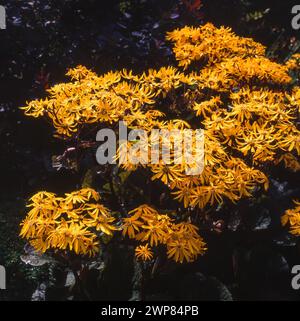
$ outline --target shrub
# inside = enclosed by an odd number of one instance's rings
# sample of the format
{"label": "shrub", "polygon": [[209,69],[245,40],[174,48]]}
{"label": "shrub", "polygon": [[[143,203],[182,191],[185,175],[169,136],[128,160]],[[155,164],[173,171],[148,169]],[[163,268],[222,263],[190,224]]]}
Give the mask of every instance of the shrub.
{"label": "shrub", "polygon": [[[131,70],[113,71],[100,76],[82,66],[69,70],[67,75],[72,78],[70,82],[58,84],[48,90],[49,98],[32,101],[23,108],[27,116],[47,118],[55,127],[55,136],[80,148],[93,146],[93,135],[99,129],[109,127],[114,130],[118,121],[124,121],[130,129],[140,128],[149,133],[154,129],[204,129],[205,140],[204,171],[196,176],[185,174],[186,164],[177,165],[173,159],[166,163],[162,161],[158,164],[134,164],[128,160],[119,167],[128,174],[141,169],[152,181],[159,180],[165,184],[172,197],[182,203],[184,210],[177,203],[177,209],[159,209],[152,204],[138,204],[132,209],[112,215],[108,209],[97,203],[99,196],[94,190],[76,191],[63,199],[44,192],[36,194],[32,199],[32,209],[23,223],[21,236],[27,238],[40,252],[51,249],[73,251],[79,254],[96,254],[101,234],[111,234],[119,230],[126,236],[137,241],[136,257],[146,260],[152,259],[154,250],[162,245],[166,246],[168,256],[177,262],[192,261],[205,252],[206,246],[199,233],[195,215],[208,207],[215,208],[229,202],[237,203],[241,198],[254,196],[268,189],[270,168],[282,163],[285,167],[293,171],[299,171],[300,139],[298,127],[300,99],[300,88],[295,85],[294,77],[299,71],[299,55],[295,55],[283,65],[267,58],[264,46],[251,39],[239,37],[228,28],[216,28],[210,23],[198,28],[186,27],[169,32],[166,38],[174,44],[173,50],[179,65],[163,67],[157,70],[151,69],[137,76]],[[119,145],[116,159],[124,158],[123,145]],[[193,144],[190,152],[197,152]],[[138,142],[128,142],[132,147]],[[72,236],[65,235],[70,232]]]}

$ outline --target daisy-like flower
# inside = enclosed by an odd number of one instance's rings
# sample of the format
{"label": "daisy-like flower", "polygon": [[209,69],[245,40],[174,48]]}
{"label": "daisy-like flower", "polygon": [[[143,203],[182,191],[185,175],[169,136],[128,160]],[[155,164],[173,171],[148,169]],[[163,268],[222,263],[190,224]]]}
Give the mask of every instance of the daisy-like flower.
{"label": "daisy-like flower", "polygon": [[67,204],[72,203],[70,204],[75,204],[79,203],[84,204],[87,200],[88,202],[88,196],[84,194],[86,193],[81,193],[81,191],[77,191],[70,193],[66,193],[65,202]]}
{"label": "daisy-like flower", "polygon": [[151,246],[155,245],[156,246],[160,243],[164,242],[166,238],[165,223],[166,222],[161,222],[157,221],[159,222],[148,222],[148,224],[142,225],[143,231],[136,236],[137,241],[138,240],[145,241],[149,242]]}
{"label": "daisy-like flower", "polygon": [[110,212],[109,211],[106,207],[101,204],[91,204],[86,207],[87,212],[91,218],[85,219],[84,222],[87,226],[94,227],[95,227],[97,231],[100,231],[108,235],[113,235],[113,231],[117,229],[113,224],[115,220],[115,218],[111,216]]}
{"label": "daisy-like flower", "polygon": [[143,204],[128,212],[129,215],[134,215],[132,216],[140,218],[144,220],[149,219],[155,219],[158,214],[158,213],[155,209],[151,207],[147,204]]}
{"label": "daisy-like flower", "polygon": [[137,246],[135,250],[135,254],[136,258],[140,259],[144,261],[147,261],[152,259],[153,257],[153,252],[150,247],[149,247],[147,243],[146,245],[141,245]]}
{"label": "daisy-like flower", "polygon": [[173,182],[179,180],[183,180],[184,176],[182,172],[182,166],[180,165],[167,165],[159,164],[157,165],[151,165],[151,170],[154,174],[151,178],[151,180],[159,179],[165,184],[169,184]]}
{"label": "daisy-like flower", "polygon": [[140,216],[139,214],[136,214],[130,217],[124,218],[123,217],[122,234],[123,236],[127,236],[126,235],[130,238],[135,238],[137,233],[141,232],[140,231],[141,226],[143,225],[143,221],[139,220]]}

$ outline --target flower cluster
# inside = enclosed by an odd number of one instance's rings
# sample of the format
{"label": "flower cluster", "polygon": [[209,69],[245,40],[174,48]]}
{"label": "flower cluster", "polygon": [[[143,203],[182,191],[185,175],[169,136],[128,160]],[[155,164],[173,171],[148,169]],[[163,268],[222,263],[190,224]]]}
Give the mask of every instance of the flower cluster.
{"label": "flower cluster", "polygon": [[[56,130],[56,134],[61,137],[70,137],[79,130],[86,124],[103,123],[111,124],[123,118],[124,113],[128,116],[123,120],[128,120],[130,124],[140,112],[140,108],[145,104],[151,104],[155,101],[151,100],[154,95],[152,91],[144,85],[131,84],[125,81],[121,72],[112,72],[100,77],[82,66],[70,70],[67,75],[71,77],[74,82],[58,84],[48,90],[50,97],[44,100],[36,100],[29,103],[24,109],[26,115],[36,117],[45,116],[51,120]],[[143,114],[140,116],[145,118],[152,116]]]}
{"label": "flower cluster", "polygon": [[[115,158],[119,160],[121,165],[124,169],[132,171],[140,167],[149,168],[153,173],[152,180],[159,179],[166,184],[179,180],[186,176],[186,172],[194,170],[195,171],[201,172],[201,165],[200,158],[203,157],[203,134],[201,131],[197,132],[190,130],[190,125],[182,120],[178,119],[169,121],[158,121],[152,124],[148,122],[148,128],[144,135],[139,137],[138,141],[129,141],[121,142]],[[159,131],[150,131],[158,126]],[[164,155],[163,151],[167,151]]]}
{"label": "flower cluster", "polygon": [[107,208],[98,202],[100,198],[99,194],[91,188],[85,188],[78,191],[65,194],[65,198],[57,197],[54,193],[44,192],[38,192],[30,199],[31,203],[27,206],[32,209],[29,211],[27,216],[21,224],[22,228],[20,234],[21,237],[26,238],[29,242],[37,251],[42,252],[49,250],[66,250],[73,251],[78,254],[93,256],[99,251],[99,235],[103,234],[112,235],[116,228],[114,224],[115,219]]}
{"label": "flower cluster", "polygon": [[200,255],[204,253],[206,249],[206,245],[198,233],[198,228],[194,225],[188,222],[174,223],[174,220],[165,214],[161,214],[148,205],[144,204],[136,208],[129,212],[130,217],[123,218],[122,232],[123,236],[127,236],[131,238],[147,244],[136,247],[136,256],[144,261],[152,259],[153,253],[151,247],[161,245],[165,245],[167,249],[167,256],[180,263],[193,261]]}
{"label": "flower cluster", "polygon": [[215,28],[213,24],[207,22],[207,24],[198,28],[185,26],[186,27],[169,32],[167,36],[167,39],[175,43],[174,51],[176,58],[179,62],[179,66],[186,68],[194,61],[200,60],[204,60],[211,64],[213,64],[227,58],[237,57],[262,56],[265,54],[265,47],[249,38],[239,37],[232,32],[230,28],[220,27],[222,28]]}
{"label": "flower cluster", "polygon": [[[57,136],[79,140],[84,127],[110,126],[113,130],[117,121],[124,121],[129,128],[142,129],[150,134],[155,129],[180,131],[172,139],[175,144],[184,129],[204,129],[204,171],[195,175],[187,175],[186,168],[198,166],[184,161],[177,163],[175,150],[171,149],[171,159],[167,161],[160,159],[155,164],[147,162],[150,152],[147,139],[127,142],[119,146],[116,156],[124,170],[133,171],[139,168],[150,170],[152,180],[159,180],[168,186],[171,195],[193,213],[194,208],[203,209],[209,206],[221,206],[227,199],[234,203],[244,197],[251,197],[256,192],[268,189],[268,168],[280,164],[293,171],[300,171],[300,133],[299,129],[300,87],[294,86],[293,73],[300,70],[299,54],[294,55],[284,65],[266,58],[264,46],[251,39],[239,37],[228,28],[217,28],[209,23],[198,28],[186,27],[169,32],[166,38],[174,44],[173,50],[179,67],[167,66],[157,70],[151,69],[139,75],[134,74],[131,70],[112,72],[99,76],[82,66],[69,70],[70,82],[56,85],[49,89],[49,97],[43,100],[34,100],[23,107],[26,115],[36,117],[45,116],[53,123]],[[123,220],[123,234],[147,244],[139,246],[136,251],[138,257],[145,259],[153,258],[150,247],[165,243],[169,256],[179,262],[192,260],[204,250],[204,244],[189,223],[174,224],[171,219],[148,207],[141,207]],[[56,246],[71,247],[47,235],[47,239],[38,237],[41,249],[47,247],[50,241]],[[137,147],[130,149],[136,158],[146,160],[141,165],[132,162],[127,153],[128,147]],[[193,142],[189,147],[188,154],[193,155],[199,152],[198,147]],[[80,220],[73,223],[82,232],[84,223]],[[71,223],[63,221],[59,226],[71,228]],[[158,145],[165,146],[162,137],[157,137]],[[30,238],[40,230],[31,230]],[[24,227],[25,231],[31,223],[27,221]],[[53,221],[58,220],[53,213]],[[72,215],[65,211],[65,216]]]}
{"label": "flower cluster", "polygon": [[295,53],[297,54],[292,55],[290,59],[288,60],[287,61],[285,65],[286,65],[286,66],[289,70],[298,71],[300,70],[300,55],[299,53]]}

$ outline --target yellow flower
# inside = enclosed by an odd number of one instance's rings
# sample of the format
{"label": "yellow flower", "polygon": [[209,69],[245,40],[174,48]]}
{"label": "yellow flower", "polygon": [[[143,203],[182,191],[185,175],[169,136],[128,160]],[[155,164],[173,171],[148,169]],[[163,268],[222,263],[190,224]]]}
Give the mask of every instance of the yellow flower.
{"label": "yellow flower", "polygon": [[26,106],[24,107],[19,108],[24,110],[25,115],[34,117],[36,118],[44,115],[46,111],[46,107],[48,102],[48,100],[43,101],[41,100],[35,100],[31,102]]}
{"label": "yellow flower", "polygon": [[94,201],[98,201],[100,200],[100,196],[99,193],[94,190],[95,189],[89,188],[84,188],[79,191],[80,194],[87,197],[89,201],[90,200],[93,199]]}
{"label": "yellow flower", "polygon": [[89,242],[89,239],[94,239],[96,236],[92,233],[82,224],[74,223],[73,222],[69,224],[65,224],[58,226],[55,230],[50,232],[48,239],[52,247],[61,249],[65,249],[74,250],[75,253],[78,254],[82,253],[85,254],[87,253],[86,248],[86,243]]}
{"label": "yellow flower", "polygon": [[80,65],[78,65],[78,66],[74,68],[69,70],[66,75],[70,76],[73,79],[80,80],[89,76],[90,77],[95,76],[95,74],[89,70],[84,66]]}
{"label": "yellow flower", "polygon": [[144,204],[128,212],[128,214],[133,215],[133,217],[135,217],[140,218],[144,220],[148,219],[152,219],[158,215],[158,212],[147,204]]}
{"label": "yellow flower", "polygon": [[88,226],[91,226],[96,228],[97,231],[101,231],[106,234],[109,235],[113,235],[112,231],[116,230],[116,227],[111,224],[115,221],[115,218],[111,217],[111,216],[108,209],[102,205],[100,204],[91,204],[86,207],[86,211],[88,212],[92,219],[87,219],[83,222]]}
{"label": "yellow flower", "polygon": [[166,237],[166,233],[164,230],[165,226],[165,222],[148,222],[147,225],[142,225],[143,231],[134,237],[138,240],[145,241],[149,242],[151,246],[155,245],[156,247],[159,243],[163,243]]}
{"label": "yellow flower", "polygon": [[187,262],[191,262],[193,260],[193,256],[190,251],[186,243],[178,240],[170,242],[169,242],[167,246],[167,254],[168,258],[174,258],[175,261],[181,263],[183,263],[185,259]]}
{"label": "yellow flower", "polygon": [[37,193],[29,199],[32,201],[32,204],[28,206],[38,205],[45,204],[55,204],[56,196],[54,193],[50,193],[45,191],[42,191]]}
{"label": "yellow flower", "polygon": [[167,240],[167,252],[168,258],[172,258],[177,262],[183,263],[184,261],[191,262],[195,260],[198,256],[203,254],[206,250],[206,244],[198,234],[198,228],[194,225],[188,222],[183,222],[178,224],[174,224],[172,228],[173,232],[169,236]]}
{"label": "yellow flower", "polygon": [[300,54],[298,53],[294,54],[290,57],[290,59],[286,61],[285,65],[288,70],[299,70],[300,68]]}
{"label": "yellow flower", "polygon": [[196,112],[197,117],[198,116],[202,115],[206,118],[209,115],[218,110],[219,106],[221,103],[221,101],[220,96],[210,98],[208,101],[204,101],[200,103],[195,103],[193,107],[193,108]]}
{"label": "yellow flower", "polygon": [[47,239],[45,240],[42,238],[36,238],[29,241],[30,245],[34,247],[38,252],[43,253],[47,251],[50,247],[51,246],[48,240]]}
{"label": "yellow flower", "polygon": [[244,57],[253,55],[254,56],[260,56],[265,54],[265,47],[249,38],[242,38],[235,35],[230,28],[221,27],[220,29],[215,28],[210,22],[198,28],[190,27],[186,27],[172,31],[167,34],[167,39],[175,43],[174,51],[176,58],[179,62],[179,66],[186,68],[191,64],[191,62],[199,60],[206,61],[211,64],[218,62],[227,57],[238,56]]}
{"label": "yellow flower", "polygon": [[158,165],[152,165],[151,168],[152,172],[156,174],[151,177],[151,180],[160,179],[164,184],[168,184],[178,180],[182,180],[184,176],[182,173],[182,169],[181,165],[175,165],[169,166],[171,165],[156,164]]}
{"label": "yellow flower", "polygon": [[129,238],[135,238],[137,233],[139,232],[142,225],[143,225],[143,221],[139,221],[140,214],[136,214],[130,217],[124,218],[123,217],[122,234],[123,236],[128,235]]}
{"label": "yellow flower", "polygon": [[196,206],[200,206],[198,207],[203,208],[208,204],[213,205],[216,200],[219,204],[223,204],[223,196],[226,196],[226,193],[224,184],[216,185],[211,184],[210,186],[199,186],[191,190],[191,206],[195,207]]}
{"label": "yellow flower", "polygon": [[55,194],[46,192],[37,192],[30,200],[29,207],[33,207],[21,224],[21,229],[20,236],[27,239],[32,246],[40,252],[44,252],[50,249],[55,249],[73,251],[78,254],[93,256],[99,251],[99,242],[96,235],[92,229],[111,235],[116,228],[112,225],[115,219],[110,214],[109,210],[101,204],[97,204],[91,203],[99,200],[100,196],[95,190],[88,188],[65,194],[66,198],[57,197]]}
{"label": "yellow flower", "polygon": [[67,204],[71,203],[72,204],[82,203],[82,204],[88,201],[88,195],[85,194],[80,191],[76,191],[71,193],[66,193],[65,203]]}
{"label": "yellow flower", "polygon": [[281,140],[280,143],[280,147],[285,150],[290,152],[294,150],[296,151],[299,156],[300,154],[300,132],[296,133],[298,134],[294,134],[288,135]]}
{"label": "yellow flower", "polygon": [[188,186],[184,186],[181,188],[179,188],[179,190],[171,194],[175,195],[177,196],[173,198],[176,199],[181,202],[182,200],[184,204],[185,209],[186,208],[189,206],[190,202],[191,192],[191,188]]}
{"label": "yellow flower", "polygon": [[26,218],[26,219],[22,221],[20,225],[22,226],[21,233],[20,231],[20,236],[26,238],[32,238],[35,236],[36,228],[36,220],[34,219]]}
{"label": "yellow flower", "polygon": [[108,209],[104,205],[100,204],[87,204],[84,209],[87,211],[90,216],[94,218],[100,216],[110,217],[110,213]]}
{"label": "yellow flower", "polygon": [[135,255],[138,259],[142,259],[144,261],[151,260],[153,257],[153,253],[151,249],[151,248],[148,247],[148,244],[144,245],[143,247],[143,245],[137,246],[135,250]]}

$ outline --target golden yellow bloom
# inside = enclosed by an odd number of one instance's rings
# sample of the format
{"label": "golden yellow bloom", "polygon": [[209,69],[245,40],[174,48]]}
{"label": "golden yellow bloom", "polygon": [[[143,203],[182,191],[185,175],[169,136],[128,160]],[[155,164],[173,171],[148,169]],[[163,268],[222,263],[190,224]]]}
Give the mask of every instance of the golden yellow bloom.
{"label": "golden yellow bloom", "polygon": [[83,222],[88,226],[93,227],[95,227],[97,231],[100,231],[108,235],[113,235],[112,231],[116,230],[116,227],[112,225],[114,223],[115,219],[116,218],[112,217],[109,211],[106,207],[101,204],[91,204],[85,207],[85,209],[89,215],[90,215],[91,219],[87,219]]}
{"label": "golden yellow bloom", "polygon": [[171,241],[167,243],[167,254],[168,258],[172,258],[173,259],[177,262],[182,263],[185,261],[190,262],[194,261],[196,257],[200,254],[203,254],[206,249],[205,247],[205,243],[204,243],[200,240],[196,238],[184,239],[183,237],[182,239]]}
{"label": "golden yellow bloom", "polygon": [[194,225],[188,222],[184,222],[177,224],[172,225],[172,232],[169,237],[167,241],[167,254],[169,258],[173,258],[177,262],[183,263],[184,261],[191,262],[195,260],[198,256],[203,254],[206,250],[206,245],[198,234],[198,228]]}
{"label": "golden yellow bloom", "polygon": [[216,96],[206,101],[204,101],[200,103],[195,103],[193,107],[193,108],[196,112],[196,114],[197,116],[202,115],[206,118],[209,115],[216,111],[221,103],[221,101],[220,96]]}
{"label": "golden yellow bloom", "polygon": [[238,37],[232,32],[230,28],[221,27],[220,29],[215,28],[212,24],[208,23],[198,28],[190,27],[186,27],[169,32],[166,38],[175,44],[174,50],[176,58],[179,62],[179,66],[183,66],[185,68],[191,64],[191,62],[199,60],[207,60],[211,64],[218,62],[225,58],[235,56],[245,57],[253,55],[254,56],[262,56],[265,52],[265,48],[260,44],[255,42],[251,39]]}
{"label": "golden yellow bloom", "polygon": [[223,204],[223,198],[221,197],[226,195],[225,187],[222,183],[221,185],[199,186],[192,190],[191,193],[191,206],[196,207],[194,206],[199,206],[200,208],[204,208],[207,203],[208,205],[208,202],[211,206],[216,200],[219,204]]}
{"label": "golden yellow bloom", "polygon": [[138,218],[142,218],[143,220],[152,219],[158,215],[158,212],[147,204],[144,204],[128,212],[130,213],[127,214],[133,215],[133,216]]}
{"label": "golden yellow bloom", "polygon": [[285,64],[288,70],[299,70],[300,68],[300,54],[298,53],[296,53],[291,56],[289,60],[287,60]]}
{"label": "golden yellow bloom", "polygon": [[130,238],[134,238],[136,237],[136,233],[140,232],[140,229],[143,224],[143,222],[139,220],[140,216],[138,212],[137,214],[133,215],[134,216],[128,217],[123,219],[122,231],[122,235],[124,236],[126,235]]}
{"label": "golden yellow bloom", "polygon": [[151,249],[151,247],[150,249],[147,243],[146,245],[142,246],[144,245],[137,246],[135,250],[135,255],[138,259],[142,259],[144,261],[151,260],[153,257],[153,253]]}
{"label": "golden yellow bloom", "polygon": [[182,200],[184,204],[185,209],[186,208],[189,206],[191,199],[191,188],[188,186],[179,187],[179,190],[171,194],[175,195],[177,196],[173,198],[176,199],[181,202]]}
{"label": "golden yellow bloom", "polygon": [[59,197],[52,193],[44,192],[37,192],[30,200],[31,202],[28,206],[32,208],[21,224],[21,229],[20,236],[27,239],[32,246],[40,252],[44,252],[50,249],[54,249],[74,251],[77,254],[93,256],[99,251],[99,242],[94,231],[100,231],[106,234],[111,235],[117,229],[113,224],[115,220],[111,215],[108,209],[102,205],[94,203],[99,200],[100,196],[95,190],[88,188],[65,194],[65,198]]}
{"label": "golden yellow bloom", "polygon": [[151,177],[151,180],[159,179],[165,184],[167,184],[183,179],[182,166],[180,165],[174,165],[170,166],[168,165],[159,164],[155,165],[152,165],[151,168],[152,172],[156,174]]}
{"label": "golden yellow bloom", "polygon": [[34,100],[36,101],[29,102],[27,106],[26,107],[22,107],[20,108],[24,110],[25,115],[37,118],[43,116],[45,113],[45,106],[47,106],[48,100],[43,101],[41,100]]}
{"label": "golden yellow bloom", "polygon": [[84,203],[92,198],[93,199],[97,202],[100,198],[99,194],[95,191],[91,189],[87,188],[85,188],[71,193],[67,193],[66,196],[65,200],[66,204],[72,203],[73,204],[80,203]]}
{"label": "golden yellow bloom", "polygon": [[155,245],[156,247],[159,243],[163,243],[166,237],[166,234],[164,230],[165,226],[165,222],[161,222],[157,221],[159,222],[148,222],[148,224],[142,225],[143,231],[144,232],[141,232],[135,237],[136,239],[144,242],[145,241],[149,242],[151,246]]}
{"label": "golden yellow bloom", "polygon": [[52,247],[62,249],[68,249],[73,250],[77,254],[81,253],[85,253],[85,243],[91,238],[95,237],[95,235],[88,231],[84,225],[76,223],[71,222],[70,224],[63,224],[59,226],[53,231],[50,232],[48,239]]}

